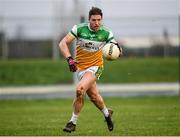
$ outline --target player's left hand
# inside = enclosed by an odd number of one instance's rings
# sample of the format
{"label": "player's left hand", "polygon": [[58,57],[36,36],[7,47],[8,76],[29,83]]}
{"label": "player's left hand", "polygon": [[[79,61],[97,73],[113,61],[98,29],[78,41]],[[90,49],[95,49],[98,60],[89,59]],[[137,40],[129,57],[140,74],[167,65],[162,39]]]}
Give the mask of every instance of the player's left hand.
{"label": "player's left hand", "polygon": [[115,46],[116,44],[119,49],[120,53],[119,52],[119,57],[121,57],[123,55],[122,48],[118,43],[114,42],[109,42],[115,44]]}
{"label": "player's left hand", "polygon": [[119,57],[121,57],[123,53],[122,51],[122,47],[118,45],[117,45],[119,49],[120,52]]}

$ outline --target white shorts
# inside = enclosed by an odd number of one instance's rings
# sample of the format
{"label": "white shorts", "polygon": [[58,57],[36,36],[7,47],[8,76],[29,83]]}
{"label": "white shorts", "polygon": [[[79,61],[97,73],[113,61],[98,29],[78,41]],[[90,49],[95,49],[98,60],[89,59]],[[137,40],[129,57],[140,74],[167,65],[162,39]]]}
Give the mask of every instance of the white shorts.
{"label": "white shorts", "polygon": [[88,72],[88,71],[93,73],[94,75],[95,73],[96,78],[99,79],[102,73],[103,69],[103,67],[95,66],[91,66],[93,67],[90,67],[85,70],[81,71],[77,71],[77,77],[79,81],[80,81],[86,72]]}

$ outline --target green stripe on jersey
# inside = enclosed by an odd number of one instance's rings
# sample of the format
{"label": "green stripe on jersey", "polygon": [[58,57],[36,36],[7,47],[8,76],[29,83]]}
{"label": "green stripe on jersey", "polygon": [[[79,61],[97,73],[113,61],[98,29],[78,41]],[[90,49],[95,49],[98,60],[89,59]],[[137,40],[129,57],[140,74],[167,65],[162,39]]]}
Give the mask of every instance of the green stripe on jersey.
{"label": "green stripe on jersey", "polygon": [[102,67],[98,67],[98,69],[96,73],[95,72],[96,79],[97,77],[98,81],[103,72],[104,68]]}

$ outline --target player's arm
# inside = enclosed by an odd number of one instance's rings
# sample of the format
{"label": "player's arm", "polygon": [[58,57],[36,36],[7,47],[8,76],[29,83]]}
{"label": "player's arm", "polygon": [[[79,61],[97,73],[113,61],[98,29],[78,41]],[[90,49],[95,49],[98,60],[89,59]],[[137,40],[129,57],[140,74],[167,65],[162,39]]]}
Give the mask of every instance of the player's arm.
{"label": "player's arm", "polygon": [[69,33],[60,41],[59,46],[61,52],[64,56],[65,57],[67,58],[71,56],[71,54],[69,50],[69,47],[75,38],[74,36]]}
{"label": "player's arm", "polygon": [[69,52],[69,47],[75,38],[71,33],[69,33],[60,41],[59,46],[61,52],[67,60],[69,67],[70,71],[75,72],[77,70],[74,60],[71,55],[70,50]]}

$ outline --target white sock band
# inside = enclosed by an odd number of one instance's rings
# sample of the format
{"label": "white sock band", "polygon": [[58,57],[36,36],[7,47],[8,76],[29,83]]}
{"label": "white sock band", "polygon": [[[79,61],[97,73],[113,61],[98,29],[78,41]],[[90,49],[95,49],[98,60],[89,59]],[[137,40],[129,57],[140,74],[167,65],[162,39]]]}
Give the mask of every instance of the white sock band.
{"label": "white sock band", "polygon": [[109,113],[107,108],[106,107],[101,110],[106,118],[107,116],[108,118]]}
{"label": "white sock band", "polygon": [[74,114],[74,113],[73,111],[72,116],[70,122],[71,120],[73,124],[76,124],[77,123],[78,115]]}

